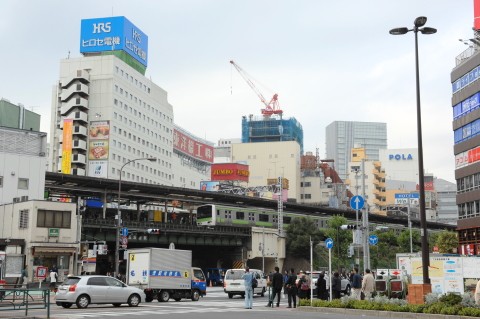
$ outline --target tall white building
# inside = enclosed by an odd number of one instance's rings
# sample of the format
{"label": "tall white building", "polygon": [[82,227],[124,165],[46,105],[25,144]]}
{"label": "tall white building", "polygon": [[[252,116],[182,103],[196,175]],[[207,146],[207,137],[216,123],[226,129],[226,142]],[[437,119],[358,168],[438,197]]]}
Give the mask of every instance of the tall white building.
{"label": "tall white building", "polygon": [[[213,144],[202,140],[174,125],[173,106],[168,102],[167,92],[144,76],[148,58],[148,37],[124,17],[112,17],[96,19],[82,20],[81,47],[82,57],[61,60],[59,81],[53,90],[52,98],[51,147],[51,159],[53,171],[69,174],[116,179],[122,174],[122,180],[136,182],[198,188],[200,180],[205,180],[210,174],[209,166],[213,161]],[[155,162],[135,159],[156,158]],[[108,40],[109,46],[103,45]]]}
{"label": "tall white building", "polygon": [[348,163],[352,160],[350,156],[352,148],[357,147],[363,147],[366,151],[366,158],[369,160],[379,161],[379,150],[387,148],[387,127],[386,123],[370,122],[342,121],[334,121],[326,127],[326,159],[334,159],[335,169],[342,180],[346,179],[349,172]]}
{"label": "tall white building", "polygon": [[418,172],[418,148],[410,148],[408,149],[385,149],[379,150],[379,158],[382,163],[382,165],[385,169],[386,175],[386,180],[393,180],[415,182],[418,184],[419,179]]}

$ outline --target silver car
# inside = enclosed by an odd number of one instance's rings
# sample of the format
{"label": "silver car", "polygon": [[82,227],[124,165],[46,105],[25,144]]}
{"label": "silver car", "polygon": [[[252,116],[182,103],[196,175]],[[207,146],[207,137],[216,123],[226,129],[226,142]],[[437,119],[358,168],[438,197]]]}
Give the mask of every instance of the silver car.
{"label": "silver car", "polygon": [[132,307],[136,307],[146,298],[145,294],[142,290],[135,287],[128,286],[122,282],[112,277],[99,275],[90,275],[86,276],[69,276],[65,282],[58,287],[58,291],[56,297],[56,305],[65,308],[70,308],[74,303],[79,308],[86,308],[90,304],[112,304],[117,307],[125,303]]}

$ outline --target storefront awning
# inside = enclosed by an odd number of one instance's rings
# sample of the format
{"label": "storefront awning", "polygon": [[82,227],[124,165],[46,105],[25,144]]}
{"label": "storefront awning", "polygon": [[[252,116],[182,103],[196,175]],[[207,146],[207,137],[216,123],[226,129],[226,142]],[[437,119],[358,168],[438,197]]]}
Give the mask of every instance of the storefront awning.
{"label": "storefront awning", "polygon": [[35,246],[34,249],[35,254],[42,253],[74,253],[76,249],[74,248],[76,247],[57,247],[39,246]]}

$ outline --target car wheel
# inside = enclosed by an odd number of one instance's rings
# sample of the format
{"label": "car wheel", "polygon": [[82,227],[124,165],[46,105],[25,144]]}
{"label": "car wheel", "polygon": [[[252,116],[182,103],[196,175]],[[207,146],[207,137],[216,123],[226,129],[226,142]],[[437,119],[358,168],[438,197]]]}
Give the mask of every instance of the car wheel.
{"label": "car wheel", "polygon": [[120,307],[121,305],[121,303],[113,303],[113,306],[116,307]]}
{"label": "car wheel", "polygon": [[158,296],[158,301],[163,302],[168,302],[168,301],[170,298],[170,293],[168,291],[164,290],[162,290]]}
{"label": "car wheel", "polygon": [[137,294],[132,294],[129,298],[127,302],[130,307],[136,307],[140,304],[141,300],[140,296]]}
{"label": "car wheel", "polygon": [[77,307],[83,309],[83,308],[87,308],[90,302],[90,298],[86,295],[81,295],[77,298],[76,303]]}
{"label": "car wheel", "polygon": [[72,303],[63,303],[60,305],[64,308],[68,308],[67,309],[71,307],[72,305]]}
{"label": "car wheel", "polygon": [[228,294],[228,298],[231,299],[233,298],[233,294],[229,293]]}
{"label": "car wheel", "polygon": [[200,292],[198,290],[194,290],[192,293],[192,295],[191,300],[194,301],[198,301],[200,298]]}

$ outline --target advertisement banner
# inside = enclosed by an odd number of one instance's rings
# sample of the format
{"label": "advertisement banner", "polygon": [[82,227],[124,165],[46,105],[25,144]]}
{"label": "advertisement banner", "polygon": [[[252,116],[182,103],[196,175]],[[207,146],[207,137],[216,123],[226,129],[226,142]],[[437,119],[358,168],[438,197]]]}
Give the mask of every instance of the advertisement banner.
{"label": "advertisement banner", "polygon": [[72,143],[73,121],[72,119],[63,119],[63,131],[62,154],[62,174],[71,174],[72,147]]}
{"label": "advertisement banner", "polygon": [[82,19],[81,24],[80,53],[122,50],[126,52],[136,60],[147,67],[148,57],[148,36],[133,24],[126,18],[122,16],[112,17],[89,19]]}
{"label": "advertisement banner", "polygon": [[104,160],[108,159],[109,151],[109,144],[108,140],[98,140],[96,141],[90,141],[89,144],[89,150],[88,159],[91,160]]}
{"label": "advertisement banner", "polygon": [[230,163],[224,163],[220,164],[212,164],[211,169],[211,181],[239,181],[248,182],[249,178],[249,166],[244,164]]}
{"label": "advertisement banner", "polygon": [[109,121],[93,121],[95,122],[90,122],[89,129],[89,140],[102,140],[109,139],[109,134],[110,130]]}
{"label": "advertisement banner", "polygon": [[214,151],[213,147],[177,130],[178,129],[174,129],[173,138],[173,146],[174,150],[189,156],[208,163],[213,163]]}
{"label": "advertisement banner", "polygon": [[106,161],[89,161],[89,167],[88,176],[95,177],[107,178],[108,177],[107,172],[108,174],[108,162]]}

